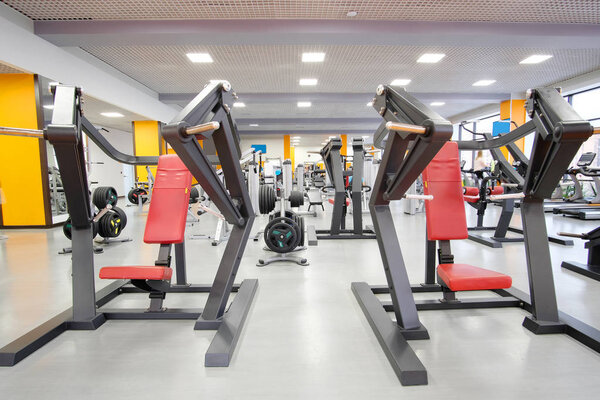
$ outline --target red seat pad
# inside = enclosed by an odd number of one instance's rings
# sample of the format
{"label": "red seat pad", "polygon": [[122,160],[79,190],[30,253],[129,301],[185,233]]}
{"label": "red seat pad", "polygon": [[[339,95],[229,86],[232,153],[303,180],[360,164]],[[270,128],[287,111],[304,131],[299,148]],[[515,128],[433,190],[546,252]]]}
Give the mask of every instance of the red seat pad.
{"label": "red seat pad", "polygon": [[438,276],[450,290],[455,291],[484,290],[503,289],[511,287],[512,283],[512,277],[493,271],[466,264],[440,264],[437,269]]}
{"label": "red seat pad", "polygon": [[463,194],[462,181],[459,160],[458,144],[454,142],[447,142],[440,150],[423,172],[424,195],[433,195],[433,200],[425,201],[427,234],[429,240],[443,240],[466,239],[468,235]]}
{"label": "red seat pad", "polygon": [[463,194],[469,196],[478,196],[479,194],[479,188],[475,187],[463,187]]}
{"label": "red seat pad", "polygon": [[[328,200],[330,204],[334,204],[335,203],[334,199],[330,199],[332,198],[328,199]],[[350,204],[350,200],[348,199],[346,199],[346,206],[349,206]]]}
{"label": "red seat pad", "polygon": [[191,174],[177,155],[164,155],[159,157],[158,165],[145,230],[144,239],[145,243],[159,243],[163,244],[178,243],[184,241],[185,228],[188,210],[192,178]]}
{"label": "red seat pad", "polygon": [[99,276],[102,279],[130,279],[159,280],[170,280],[172,275],[173,270],[167,267],[153,266],[113,266],[109,267],[105,267],[101,268]]}

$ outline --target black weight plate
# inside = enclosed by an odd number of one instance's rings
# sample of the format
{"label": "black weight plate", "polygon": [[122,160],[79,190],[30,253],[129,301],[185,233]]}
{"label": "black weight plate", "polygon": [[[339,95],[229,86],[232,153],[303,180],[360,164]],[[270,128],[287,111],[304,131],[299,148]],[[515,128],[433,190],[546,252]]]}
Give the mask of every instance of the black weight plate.
{"label": "black weight plate", "polygon": [[121,231],[121,221],[120,217],[118,213],[112,211],[108,211],[107,213],[102,216],[99,222],[99,232],[100,236],[105,237],[116,237],[120,235]]}
{"label": "black weight plate", "polygon": [[300,238],[299,246],[303,247],[305,244],[305,227],[304,218],[301,216],[298,217],[299,220]]}
{"label": "black weight plate", "polygon": [[290,203],[291,207],[299,207],[303,205],[304,201],[304,197],[301,191],[291,191],[289,198]]}
{"label": "black weight plate", "polygon": [[72,236],[72,222],[70,217],[64,222],[63,227],[63,232],[66,237],[70,240],[71,240]]}
{"label": "black weight plate", "polygon": [[137,189],[133,188],[135,189],[131,189],[128,193],[127,198],[131,204],[138,204],[138,195],[136,191]]}
{"label": "black weight plate", "polygon": [[120,229],[122,230],[126,227],[127,223],[127,217],[125,213],[121,208],[117,207],[113,207],[112,210],[112,211],[116,212],[119,216],[121,221],[120,222]]}
{"label": "black weight plate", "polygon": [[269,222],[266,227],[264,233],[264,239],[268,248],[277,253],[286,253],[290,252],[296,248],[300,239],[298,231],[298,225],[291,219],[283,217],[278,217]]}

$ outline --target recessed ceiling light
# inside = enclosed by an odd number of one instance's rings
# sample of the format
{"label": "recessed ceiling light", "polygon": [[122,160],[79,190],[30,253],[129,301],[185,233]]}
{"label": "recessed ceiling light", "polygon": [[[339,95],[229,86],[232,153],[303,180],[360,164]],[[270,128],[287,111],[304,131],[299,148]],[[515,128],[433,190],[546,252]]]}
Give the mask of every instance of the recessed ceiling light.
{"label": "recessed ceiling light", "polygon": [[321,145],[325,145],[328,143],[326,142],[322,142]]}
{"label": "recessed ceiling light", "polygon": [[299,80],[299,85],[304,86],[313,86],[317,85],[318,80],[313,78],[304,78]]}
{"label": "recessed ceiling light", "polygon": [[421,55],[417,61],[419,63],[436,63],[440,61],[441,59],[445,57],[445,54],[441,53],[426,53],[422,55]]}
{"label": "recessed ceiling light", "polygon": [[257,127],[260,125],[258,124],[249,124],[250,127]]}
{"label": "recessed ceiling light", "polygon": [[325,53],[319,52],[306,52],[302,54],[302,62],[323,62],[325,57]]}
{"label": "recessed ceiling light", "polygon": [[310,107],[311,107],[312,103],[308,101],[301,101],[297,102],[297,107],[303,108]]}
{"label": "recessed ceiling light", "polygon": [[441,106],[445,105],[445,102],[441,102],[437,101],[438,102],[433,102],[429,104],[432,106]]}
{"label": "recessed ceiling light", "polygon": [[186,55],[190,60],[191,61],[195,63],[212,63],[213,61],[212,57],[207,53],[187,53]]}
{"label": "recessed ceiling light", "polygon": [[226,80],[220,79],[213,79],[209,81],[212,85],[214,83],[226,82]]}
{"label": "recessed ceiling light", "polygon": [[234,102],[233,105],[233,107],[240,108],[246,107],[245,103],[241,102]]}
{"label": "recessed ceiling light", "polygon": [[106,117],[113,118],[117,118],[124,117],[124,115],[118,112],[102,112],[101,115]]}
{"label": "recessed ceiling light", "polygon": [[302,138],[298,136],[297,136],[295,136],[291,139],[297,139],[298,140]]}
{"label": "recessed ceiling light", "polygon": [[403,86],[407,85],[412,81],[409,79],[396,79],[392,81],[390,85],[395,86]]}
{"label": "recessed ceiling light", "polygon": [[350,17],[354,17],[358,15],[358,12],[354,11],[349,11],[348,13],[347,11],[347,16]]}
{"label": "recessed ceiling light", "polygon": [[535,64],[540,63],[549,59],[553,57],[552,55],[532,55],[520,61],[520,64]]}
{"label": "recessed ceiling light", "polygon": [[488,86],[496,82],[496,80],[479,80],[472,84],[472,86]]}
{"label": "recessed ceiling light", "polygon": [[373,106],[373,102],[371,101],[372,102],[368,102],[366,105],[369,107]]}
{"label": "recessed ceiling light", "polygon": [[333,139],[337,137],[335,136],[330,136],[329,139]]}
{"label": "recessed ceiling light", "polygon": [[43,105],[44,110],[45,109],[51,110],[55,107],[52,105]]}

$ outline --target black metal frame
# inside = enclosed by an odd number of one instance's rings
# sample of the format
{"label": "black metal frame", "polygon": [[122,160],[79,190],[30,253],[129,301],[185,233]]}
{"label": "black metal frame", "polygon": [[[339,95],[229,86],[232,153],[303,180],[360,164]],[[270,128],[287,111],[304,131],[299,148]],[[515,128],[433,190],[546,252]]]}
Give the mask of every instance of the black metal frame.
{"label": "black metal frame", "polygon": [[569,235],[578,237],[587,241],[584,246],[588,249],[588,253],[587,264],[571,261],[563,261],[561,264],[562,268],[578,273],[598,281],[600,281],[600,227],[580,235]]}
{"label": "black metal frame", "polygon": [[[125,280],[116,281],[95,294],[94,286],[94,265],[91,222],[93,218],[83,148],[82,131],[86,131],[100,147],[115,160],[131,164],[157,163],[157,158],[127,156],[118,152],[107,142],[102,143],[101,136],[82,115],[80,88],[58,85],[54,90],[54,107],[52,121],[45,131],[45,137],[54,147],[66,195],[73,228],[72,240],[73,244],[73,306],[19,338],[0,349],[0,366],[13,366],[66,330],[95,330],[109,319],[196,319],[194,330],[218,330],[205,356],[205,366],[228,366],[258,286],[257,279],[246,279],[238,287],[233,284],[254,218],[254,214],[238,160],[238,151],[228,104],[232,104],[232,97],[227,84],[216,83],[207,86],[176,118],[173,123],[163,128],[163,134],[230,223],[235,225],[223,257],[212,285],[193,285],[186,283],[184,243],[175,244],[176,284],[163,288],[166,292],[187,293],[209,293],[204,309],[162,309],[162,299],[156,299],[151,291],[150,309],[110,309],[102,307],[121,294],[142,292],[140,282],[133,282],[137,287]],[[219,154],[219,159],[228,184],[225,188],[194,137],[183,137],[179,128],[209,120],[220,121],[220,127],[212,135]],[[159,263],[170,259],[171,246],[160,246]],[[231,291],[237,291],[237,295],[226,311]]]}
{"label": "black metal frame", "polygon": [[[364,189],[362,184],[364,164],[364,147],[362,138],[354,138],[352,143],[353,149],[353,165],[351,171],[345,169],[345,161],[341,153],[342,142],[340,138],[334,138],[320,151],[327,173],[334,188],[334,201],[330,229],[324,230],[316,230],[317,239],[376,239],[375,232],[369,227],[363,227],[362,214],[362,198],[361,194]],[[352,197],[353,229],[346,229],[346,217],[347,213],[346,196],[346,189],[344,181],[345,176],[352,176]]]}
{"label": "black metal frame", "polygon": [[[525,318],[523,325],[534,333],[565,333],[596,351],[600,351],[600,331],[559,311],[557,307],[543,208],[543,199],[550,196],[554,187],[579,147],[592,133],[591,125],[580,118],[554,89],[539,89],[531,91],[527,104],[532,121],[522,126],[517,134],[524,134],[525,129],[534,129],[536,133],[531,162],[524,181],[525,198],[522,203],[522,213],[531,297],[517,289],[493,290],[499,297],[494,298],[454,300],[447,296],[450,301],[415,301],[412,292],[439,292],[445,289],[436,283],[436,241],[427,241],[426,250],[427,258],[424,284],[410,286],[389,205],[389,201],[401,199],[406,191],[452,134],[452,125],[403,90],[397,91],[388,86],[380,86],[373,105],[387,121],[415,124],[425,128],[425,134],[390,131],[370,205],[388,286],[371,287],[364,282],[352,282],[352,289],[394,370],[403,385],[427,384],[427,371],[405,340],[412,339],[426,339],[430,336],[419,320],[417,310],[430,310],[517,306],[529,311],[532,315]],[[503,140],[511,134],[496,139],[469,143],[470,147],[485,149],[508,144]],[[392,301],[382,303],[374,294],[389,293]],[[440,243],[440,255],[448,257],[450,249],[448,244]],[[385,311],[393,311],[397,318],[393,322]]]}

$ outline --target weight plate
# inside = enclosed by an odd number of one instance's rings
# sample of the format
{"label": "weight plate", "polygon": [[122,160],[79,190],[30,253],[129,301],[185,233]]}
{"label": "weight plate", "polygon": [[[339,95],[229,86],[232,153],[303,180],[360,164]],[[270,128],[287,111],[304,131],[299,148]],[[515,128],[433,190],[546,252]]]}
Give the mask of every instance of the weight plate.
{"label": "weight plate", "polygon": [[289,199],[291,207],[299,207],[303,205],[304,203],[304,197],[301,191],[292,191],[290,194]]}
{"label": "weight plate", "polygon": [[63,232],[66,237],[70,240],[71,240],[72,236],[72,222],[70,217],[64,222],[63,227]]}
{"label": "weight plate", "polygon": [[296,248],[300,240],[299,231],[299,227],[292,219],[284,217],[277,217],[268,223],[264,232],[264,239],[268,248],[277,253],[286,253],[290,252]]}
{"label": "weight plate", "polygon": [[115,212],[119,215],[121,221],[120,222],[120,228],[122,231],[125,227],[127,223],[127,217],[125,213],[122,209],[118,207],[115,207],[111,210]]}

